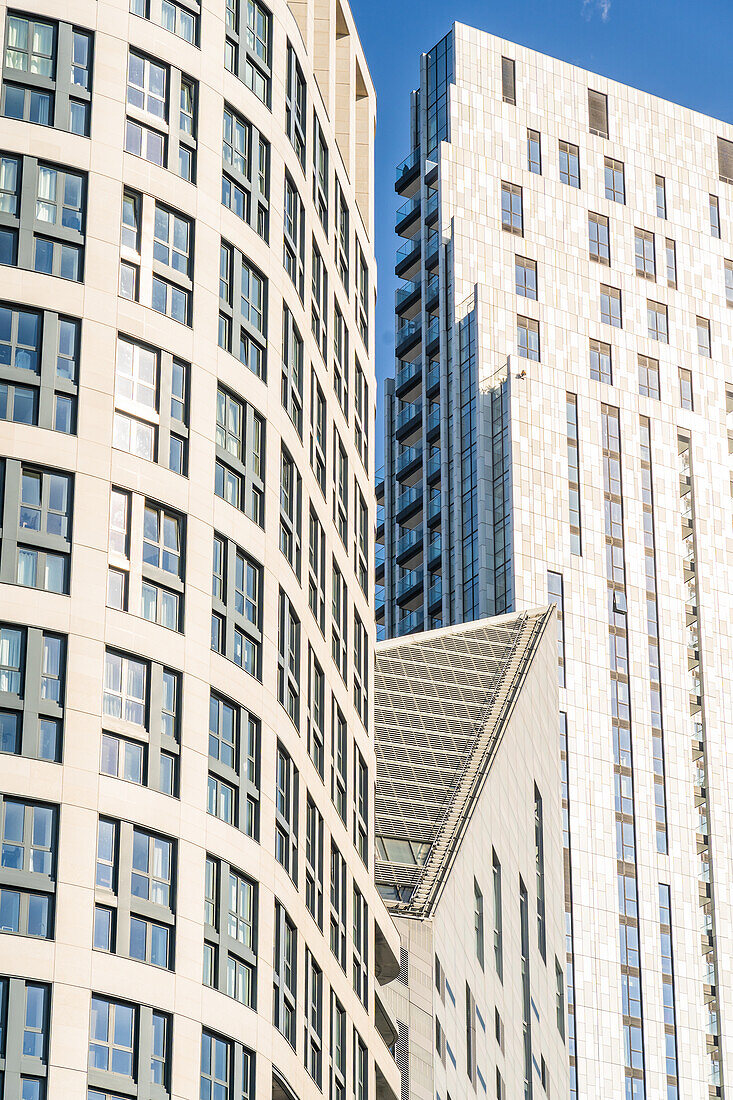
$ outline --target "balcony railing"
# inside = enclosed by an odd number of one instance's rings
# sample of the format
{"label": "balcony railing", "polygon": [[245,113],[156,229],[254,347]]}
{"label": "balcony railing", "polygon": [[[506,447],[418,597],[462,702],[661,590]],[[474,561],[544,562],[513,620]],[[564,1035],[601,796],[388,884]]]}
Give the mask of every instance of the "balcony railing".
{"label": "balcony railing", "polygon": [[397,413],[396,422],[397,427],[400,428],[422,413],[422,402],[418,401],[413,403],[401,403]]}
{"label": "balcony railing", "polygon": [[408,529],[398,538],[396,550],[398,556],[410,549],[421,541],[423,536],[423,528],[421,526],[414,529]]}
{"label": "balcony railing", "polygon": [[421,291],[421,281],[420,278],[407,282],[402,286],[397,289],[395,297],[396,307],[399,308],[402,303],[417,293]]}
{"label": "balcony railing", "polygon": [[440,514],[441,508],[441,500],[440,493],[437,494],[431,498],[428,505],[428,518],[431,519]]}
{"label": "balcony railing", "polygon": [[438,208],[438,202],[439,196],[437,191],[432,191],[426,204],[425,213],[425,218],[427,219],[431,217],[431,215],[435,213]]}
{"label": "balcony railing", "polygon": [[428,476],[431,476],[440,470],[441,462],[441,456],[440,451],[436,451],[429,455],[427,470]]}
{"label": "balcony railing", "polygon": [[397,593],[398,597],[413,588],[422,583],[423,577],[423,569],[421,567],[417,569],[404,571],[398,580],[397,585]]}
{"label": "balcony railing", "polygon": [[428,234],[426,245],[426,256],[430,257],[438,250],[440,242],[440,235],[437,231],[433,231]]}
{"label": "balcony railing", "polygon": [[404,635],[423,628],[424,622],[424,614],[422,608],[418,608],[400,618],[397,627],[397,631],[399,635]]}
{"label": "balcony railing", "polygon": [[413,239],[407,240],[404,245],[400,246],[396,253],[396,266],[398,266],[405,260],[420,249],[420,237]]}
{"label": "balcony railing", "polygon": [[396,385],[398,388],[420,375],[422,371],[422,360],[419,357],[411,362],[402,362],[396,373]]}
{"label": "balcony railing", "polygon": [[418,316],[412,319],[400,319],[397,330],[396,340],[398,344],[420,331],[422,322],[420,317]]}
{"label": "balcony railing", "polygon": [[398,224],[416,211],[419,210],[421,201],[419,193],[399,207],[396,213],[396,224]]}
{"label": "balcony railing", "polygon": [[440,376],[440,364],[437,363],[431,367],[428,373],[427,380],[427,384],[429,389],[439,382]]}
{"label": "balcony railing", "polygon": [[423,452],[422,445],[414,447],[402,447],[398,449],[396,465],[398,474],[407,467],[421,458]]}
{"label": "balcony railing", "polygon": [[442,547],[441,536],[439,532],[435,532],[430,540],[428,551],[428,560],[431,561],[440,556]]}
{"label": "balcony railing", "polygon": [[407,489],[400,493],[397,499],[397,511],[399,512],[410,505],[416,502],[422,495],[422,485],[418,484]]}
{"label": "balcony railing", "polygon": [[440,424],[440,405],[436,404],[430,409],[428,417],[427,427],[429,431]]}
{"label": "balcony railing", "polygon": [[435,316],[428,326],[425,335],[425,342],[426,346],[433,342],[433,341],[439,337],[440,325],[440,320],[438,316]]}
{"label": "balcony railing", "polygon": [[420,151],[419,147],[411,152],[396,168],[396,182],[398,185],[402,178],[410,174],[419,163]]}
{"label": "balcony railing", "polygon": [[439,576],[433,579],[429,588],[429,603],[432,604],[442,598],[442,578]]}

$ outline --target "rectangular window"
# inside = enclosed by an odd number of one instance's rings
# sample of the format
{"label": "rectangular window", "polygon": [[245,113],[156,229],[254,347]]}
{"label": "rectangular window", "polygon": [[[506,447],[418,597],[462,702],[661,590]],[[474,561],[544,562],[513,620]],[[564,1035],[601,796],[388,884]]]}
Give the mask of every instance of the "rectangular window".
{"label": "rectangular window", "polygon": [[718,162],[719,176],[723,182],[733,183],[733,141],[718,137],[717,140]]}
{"label": "rectangular window", "polygon": [[711,234],[714,238],[721,239],[721,226],[719,205],[719,201],[717,196],[709,194],[709,217]]}
{"label": "rectangular window", "polygon": [[694,410],[693,396],[692,375],[691,371],[680,367],[679,374],[680,404],[682,408],[690,411]]}
{"label": "rectangular window", "polygon": [[368,509],[358,481],[355,476],[354,481],[354,559],[355,571],[361,588],[368,599],[369,520]]}
{"label": "rectangular window", "polygon": [[656,270],[654,236],[652,233],[636,228],[635,233],[635,253],[636,273],[642,277],[654,280],[656,276]]}
{"label": "rectangular window", "polygon": [[624,204],[625,202],[625,178],[624,164],[620,161],[606,156],[604,163],[605,195],[607,199]]}
{"label": "rectangular window", "polygon": [[354,844],[364,864],[368,867],[368,857],[369,851],[368,838],[369,776],[367,766],[361,752],[355,742],[353,751],[354,761],[354,800],[353,833]]}
{"label": "rectangular window", "polygon": [[312,244],[312,290],[311,303],[312,331],[324,360],[327,361],[328,349],[328,275],[326,267],[320,252],[313,237]]}
{"label": "rectangular window", "polygon": [[301,623],[282,587],[279,593],[278,665],[278,694],[279,702],[287,712],[297,730],[300,725],[300,677]]}
{"label": "rectangular window", "polygon": [[558,682],[560,687],[566,687],[565,666],[564,595],[562,574],[548,570],[547,576],[548,590],[548,602],[554,603],[557,609],[557,641],[558,663]]}
{"label": "rectangular window", "polygon": [[658,218],[666,219],[667,215],[666,182],[664,177],[659,175],[655,175],[655,188],[656,214]]}
{"label": "rectangular window", "polygon": [[234,702],[212,691],[210,697],[209,719],[207,808],[209,813],[257,840],[259,833],[260,739],[260,722],[251,713]]}
{"label": "rectangular window", "polygon": [[301,166],[305,171],[306,131],[306,82],[300,65],[292,45],[288,41],[287,48],[286,121],[286,132],[295,151]]}
{"label": "rectangular window", "polygon": [[612,370],[611,349],[610,345],[591,338],[590,343],[590,375],[592,379],[612,385]]}
{"label": "rectangular window", "polygon": [[6,38],[3,68],[2,114],[6,117],[57,128],[82,136],[89,136],[92,87],[93,33],[65,23],[7,13]]}
{"label": "rectangular window", "polygon": [[527,317],[517,316],[517,347],[519,356],[531,360],[540,361],[539,323],[535,320]]}
{"label": "rectangular window", "polygon": [[588,106],[589,132],[604,138],[608,138],[609,134],[608,123],[608,100],[605,94],[595,91],[589,88],[588,91]]}
{"label": "rectangular window", "polygon": [[515,256],[515,282],[517,295],[526,297],[535,300],[537,299],[537,266],[536,261],[519,256]]}
{"label": "rectangular window", "polygon": [[335,222],[335,257],[337,266],[342,284],[348,293],[349,289],[349,260],[350,222],[348,205],[342,187],[336,175],[335,180],[335,200],[334,204]]}
{"label": "rectangular window", "polygon": [[698,316],[696,319],[697,339],[697,348],[700,355],[707,357],[711,357],[711,332],[709,320]]}
{"label": "rectangular window", "polygon": [[225,47],[224,64],[226,69],[235,75],[269,108],[271,100],[272,30],[272,16],[267,8],[257,0],[247,0],[246,4],[237,0],[225,0]]}
{"label": "rectangular window", "polygon": [[25,586],[63,594],[69,593],[72,542],[73,494],[74,480],[72,475],[37,467],[11,459],[0,459],[0,502],[4,499],[6,520],[0,552],[0,562],[6,580]]}
{"label": "rectangular window", "polygon": [[561,140],[559,143],[559,169],[561,182],[580,189],[579,150],[577,146]]}
{"label": "rectangular window", "polygon": [[310,645],[308,645],[308,718],[307,729],[308,751],[318,774],[323,778],[324,772],[325,712],[325,679],[323,671]]}
{"label": "rectangular window", "polygon": [[280,481],[280,549],[298,578],[300,578],[301,566],[302,487],[302,477],[291,455],[283,446],[281,450]]}
{"label": "rectangular window", "polygon": [[588,217],[589,239],[589,253],[590,259],[610,267],[610,252],[609,219],[602,215],[590,212]]}
{"label": "rectangular window", "polygon": [[269,234],[269,175],[270,145],[256,127],[234,109],[225,104],[223,117],[222,164],[222,203],[253,228],[267,242]]}
{"label": "rectangular window", "polygon": [[330,1060],[329,1074],[330,1080],[330,1100],[345,1100],[346,1096],[346,1016],[345,1012],[332,989],[331,994],[330,1017],[330,1044],[329,1048]]}
{"label": "rectangular window", "polygon": [[[80,341],[80,322],[49,310],[39,311],[0,301],[0,420],[33,425],[75,435]],[[50,392],[51,400],[40,398],[43,392]]]}
{"label": "rectangular window", "polygon": [[323,229],[327,234],[328,230],[329,165],[329,153],[325,136],[316,112],[314,110],[313,119],[313,200]]}
{"label": "rectangular window", "polygon": [[306,906],[319,928],[323,928],[323,870],[324,848],[324,825],[322,816],[311,796],[308,794],[306,801],[306,849],[305,853],[306,875]]}
{"label": "rectangular window", "polygon": [[323,974],[308,948],[305,948],[305,1001],[304,1040],[304,1063],[306,1070],[320,1089],[322,1082],[323,1048],[322,1039],[323,983]]}
{"label": "rectangular window", "polygon": [[226,862],[207,855],[205,872],[204,983],[219,990],[248,1007],[256,1010],[257,965],[258,888],[256,883]]}
{"label": "rectangular window", "polygon": [[273,979],[273,1023],[295,1050],[296,1044],[297,949],[297,933],[296,928],[282,905],[276,901],[275,906],[274,958]]}
{"label": "rectangular window", "polygon": [[54,932],[55,891],[58,835],[58,807],[49,804],[32,802],[0,795],[0,932],[52,939]]}
{"label": "rectangular window", "polygon": [[667,306],[657,302],[647,301],[648,334],[650,338],[665,343],[669,343],[668,324],[668,315]]}
{"label": "rectangular window", "polygon": [[19,627],[0,622],[0,696],[4,697],[4,705],[0,710],[0,751],[30,758],[61,761],[62,735],[64,715],[66,638],[31,627]]}
{"label": "rectangular window", "polygon": [[215,534],[212,585],[212,648],[226,657],[257,679],[262,679],[262,600],[263,568],[246,554],[233,542]]}
{"label": "rectangular window", "polygon": [[349,331],[340,309],[334,296],[334,331],[333,354],[334,388],[339,404],[343,411],[345,416],[348,417],[349,369]]}
{"label": "rectangular window", "polygon": [[501,187],[502,219],[502,228],[507,231],[522,236],[523,234],[523,209],[522,188],[513,184],[502,182]]}
{"label": "rectangular window", "polygon": [[215,494],[243,512],[259,526],[264,527],[265,424],[263,418],[250,405],[220,386],[217,391],[216,426]]}
{"label": "rectangular window", "polygon": [[369,955],[368,942],[369,917],[367,903],[358,888],[354,883],[352,900],[353,918],[352,936],[353,950],[353,989],[366,1008],[368,1008],[368,959]]}
{"label": "rectangular window", "polygon": [[339,671],[345,683],[347,678],[347,637],[348,595],[345,581],[334,557],[332,563],[332,655],[334,663]]}
{"label": "rectangular window", "polygon": [[342,821],[346,823],[347,779],[347,727],[345,718],[334,696],[332,696],[332,735],[331,758],[331,799]]}
{"label": "rectangular window", "polygon": [[114,446],[150,461],[158,461],[180,474],[185,474],[187,467],[188,433],[188,393],[189,365],[167,353],[118,334],[115,379],[115,411],[113,437]]}
{"label": "rectangular window", "polygon": [[368,636],[359,614],[354,610],[354,705],[365,727],[368,723],[368,692],[369,684],[368,680],[369,670]]}
{"label": "rectangular window", "polygon": [[536,891],[537,895],[537,922],[538,946],[543,962],[546,958],[546,924],[545,901],[544,835],[542,799],[536,784],[534,788],[535,822]]}
{"label": "rectangular window", "polygon": [[494,957],[496,973],[500,980],[503,981],[503,924],[502,901],[501,865],[495,851],[492,848],[492,879],[493,891]]}
{"label": "rectangular window", "polygon": [[527,166],[529,171],[535,174],[541,174],[542,170],[541,157],[541,137],[540,132],[531,129],[527,129]]}
{"label": "rectangular window", "polygon": [[666,276],[668,285],[672,288],[676,288],[677,284],[676,244],[673,240],[666,238],[665,243]]}
{"label": "rectangular window", "polygon": [[659,361],[646,356],[638,355],[639,391],[640,395],[649,397],[659,400],[660,396],[659,373]]}
{"label": "rectangular window", "polygon": [[483,895],[476,879],[474,877],[474,924],[475,946],[476,957],[482,970],[484,969],[484,910]]}
{"label": "rectangular window", "polygon": [[365,469],[368,469],[369,425],[370,414],[369,409],[369,390],[367,381],[358,360],[355,360],[355,368],[354,433],[356,448]]}
{"label": "rectangular window", "polygon": [[[310,463],[324,498],[326,497],[327,410],[326,401],[313,366],[311,372],[310,431]],[[731,272],[733,277],[733,266]]]}
{"label": "rectangular window", "polygon": [[580,494],[578,421],[577,406],[577,398],[576,394],[566,393],[567,430],[568,478],[569,504],[570,542],[571,553],[577,555],[582,554],[581,539],[581,519]]}
{"label": "rectangular window", "polygon": [[601,321],[614,327],[622,327],[621,290],[601,283],[600,294],[600,303]]}
{"label": "rectangular window", "polygon": [[512,105],[516,105],[516,79],[515,60],[506,57],[502,57],[501,62],[502,84],[502,95],[503,101]]}
{"label": "rectangular window", "polygon": [[347,547],[348,519],[348,455],[341,441],[338,431],[334,427],[333,434],[333,518],[343,545]]}
{"label": "rectangular window", "polygon": [[283,261],[286,270],[301,300],[304,296],[305,250],[305,212],[303,203],[295,184],[286,172],[284,190],[284,228]]}
{"label": "rectangular window", "polygon": [[728,306],[733,306],[733,261],[729,260],[725,260],[724,265],[725,292],[726,296],[726,302]]}
{"label": "rectangular window", "polygon": [[346,863],[337,846],[332,840],[331,845],[330,870],[330,948],[342,968],[346,973]]}
{"label": "rectangular window", "polygon": [[303,422],[304,351],[304,347],[300,332],[288,307],[283,304],[283,339],[281,401],[300,437],[302,438]]}

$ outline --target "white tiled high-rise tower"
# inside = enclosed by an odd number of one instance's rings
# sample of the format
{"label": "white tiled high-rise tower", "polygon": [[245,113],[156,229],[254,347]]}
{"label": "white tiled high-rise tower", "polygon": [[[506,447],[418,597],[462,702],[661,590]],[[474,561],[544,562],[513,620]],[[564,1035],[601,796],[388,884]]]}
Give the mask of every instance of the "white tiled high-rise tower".
{"label": "white tiled high-rise tower", "polygon": [[3,54],[0,106],[0,1037],[1,1100],[241,1100],[331,1097],[394,1100],[400,1084],[387,1014],[376,1010],[380,983],[397,973],[398,938],[373,882],[373,523],[374,295],[373,154],[376,100],[351,12],[345,0],[24,0],[10,7],[0,0]]}
{"label": "white tiled high-rise tower", "polygon": [[420,87],[412,99],[412,152],[398,169],[396,189],[404,198],[396,228],[405,241],[397,257],[396,378],[387,383],[384,515],[377,532],[386,553],[379,563],[378,616],[387,637],[536,605],[549,597],[559,605],[560,740],[564,774],[570,1096],[587,1100],[721,1097],[733,1088],[733,834],[730,801],[733,682],[731,475],[733,433],[733,127],[459,24],[422,59]]}

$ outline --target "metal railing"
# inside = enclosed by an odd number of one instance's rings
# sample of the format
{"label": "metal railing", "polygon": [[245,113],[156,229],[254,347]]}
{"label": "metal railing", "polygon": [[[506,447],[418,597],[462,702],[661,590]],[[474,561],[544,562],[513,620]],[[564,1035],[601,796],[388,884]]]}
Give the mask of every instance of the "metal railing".
{"label": "metal railing", "polygon": [[396,167],[396,183],[399,183],[403,177],[409,174],[419,163],[420,151],[419,147],[411,151],[411,153]]}

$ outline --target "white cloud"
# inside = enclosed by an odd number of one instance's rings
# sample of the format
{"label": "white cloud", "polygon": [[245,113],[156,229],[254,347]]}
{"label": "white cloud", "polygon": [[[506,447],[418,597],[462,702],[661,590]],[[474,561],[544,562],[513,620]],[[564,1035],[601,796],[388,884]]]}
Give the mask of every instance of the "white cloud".
{"label": "white cloud", "polygon": [[608,21],[610,15],[611,5],[611,0],[582,0],[582,15],[588,20],[592,17],[593,13],[597,12],[603,22]]}

